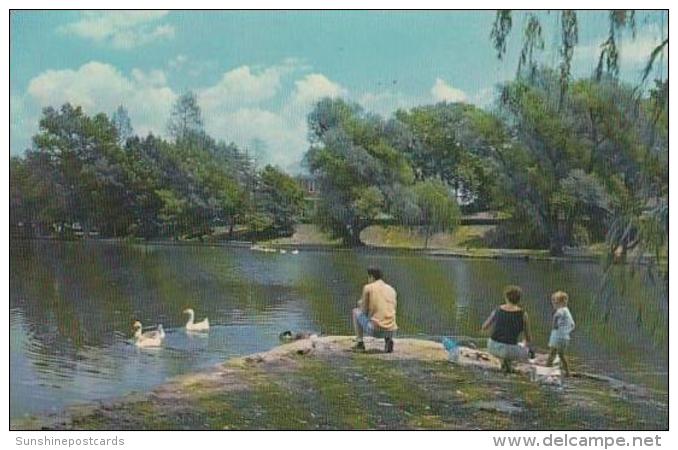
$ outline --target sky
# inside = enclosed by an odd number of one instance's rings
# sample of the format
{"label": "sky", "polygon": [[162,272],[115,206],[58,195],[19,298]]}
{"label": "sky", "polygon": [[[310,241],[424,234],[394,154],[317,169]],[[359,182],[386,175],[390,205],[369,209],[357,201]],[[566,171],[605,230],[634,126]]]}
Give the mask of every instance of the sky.
{"label": "sky", "polygon": [[[153,11],[12,11],[10,18],[10,155],[20,155],[31,146],[42,108],[70,102],[82,106],[87,114],[111,113],[120,105],[127,107],[135,133],[164,135],[172,104],[180,94],[190,90],[197,94],[207,132],[215,138],[260,151],[264,161],[294,172],[299,170],[302,157],[308,147],[306,117],[316,101],[324,97],[340,97],[359,103],[367,110],[387,117],[398,109],[443,101],[472,103],[482,107],[491,107],[498,84],[514,78],[525,14],[516,14],[506,57],[499,61],[489,38],[495,11]],[[622,79],[636,83],[652,49],[667,32],[668,21],[656,12],[638,13],[636,39],[626,32],[621,41]],[[609,25],[605,12],[579,12],[579,44],[575,49],[573,71],[576,76],[590,76]],[[540,60],[554,67],[558,62],[559,14],[541,12],[545,47]]]}

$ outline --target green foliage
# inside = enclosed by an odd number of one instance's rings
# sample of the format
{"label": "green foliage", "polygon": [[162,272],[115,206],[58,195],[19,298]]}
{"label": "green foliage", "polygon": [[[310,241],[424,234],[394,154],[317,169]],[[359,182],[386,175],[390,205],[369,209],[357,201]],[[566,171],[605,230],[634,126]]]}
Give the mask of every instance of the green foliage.
{"label": "green foliage", "polygon": [[204,133],[202,114],[198,102],[196,94],[189,90],[178,98],[173,106],[167,127],[171,137],[178,141],[199,137]]}
{"label": "green foliage", "polygon": [[58,109],[46,108],[40,121],[40,132],[34,138],[34,148],[27,153],[26,162],[28,168],[36,177],[42,175],[46,177],[40,184],[46,183],[57,197],[53,200],[46,199],[42,214],[53,223],[61,224],[79,222],[86,229],[98,229],[108,234],[114,234],[125,229],[129,225],[128,200],[125,189],[124,156],[117,144],[117,131],[105,115],[101,114],[94,117],[87,117],[80,108],[67,104]]}
{"label": "green foliage", "polygon": [[315,215],[323,229],[331,232],[334,237],[342,238],[346,245],[360,245],[360,232],[369,225],[379,213],[387,213],[393,198],[389,196],[395,186],[411,184],[415,176],[396,139],[397,134],[389,129],[389,124],[377,116],[365,114],[358,105],[348,103],[340,99],[324,99],[319,102],[308,117],[311,147],[305,156],[305,165],[320,184],[320,197]]}
{"label": "green foliage", "polygon": [[118,144],[123,146],[127,139],[133,136],[133,130],[129,116],[128,112],[124,106],[120,105],[116,110],[111,117],[111,121],[117,132]]}
{"label": "green foliage", "polygon": [[270,226],[287,233],[292,233],[294,225],[300,218],[304,208],[304,192],[294,178],[275,167],[267,165],[260,174],[259,202],[265,215],[270,218]]}
{"label": "green foliage", "polygon": [[[568,81],[568,90],[562,90],[563,70],[538,69],[531,54],[542,47],[540,27],[535,16],[529,31],[531,42],[524,48],[522,64],[529,71],[500,87],[500,97],[492,113],[464,103],[445,103],[416,107],[387,119],[365,112],[359,105],[339,99],[322,99],[308,116],[309,148],[303,161],[316,185],[315,222],[348,245],[361,245],[360,232],[372,223],[389,223],[425,229],[427,240],[432,232],[452,229],[459,220],[460,211],[500,210],[510,220],[496,233],[497,245],[548,247],[554,255],[562,254],[566,246],[600,242],[606,238],[610,249],[642,255],[652,251],[659,261],[668,261],[668,81],[658,81],[646,95],[610,77]],[[215,227],[226,227],[233,238],[243,225],[251,236],[289,234],[305,209],[305,193],[292,177],[271,165],[258,170],[255,159],[232,144],[217,142],[204,132],[196,97],[189,93],[178,99],[169,122],[174,139],[170,142],[155,136],[128,136],[126,113],[122,106],[110,121],[106,115],[87,116],[79,107],[46,108],[40,120],[40,129],[25,157],[10,159],[10,224],[13,233],[42,234],[65,233],[79,224],[84,231],[98,231],[105,236],[144,236],[201,237]],[[570,44],[576,39],[576,22],[569,22]],[[504,17],[503,32],[511,25]]]}
{"label": "green foliage", "polygon": [[[601,80],[605,75],[617,78],[619,74],[619,64],[621,33],[625,30],[630,30],[634,40],[636,36],[636,27],[635,10],[608,10],[609,24],[606,38],[600,45],[599,61],[595,70],[596,79]],[[561,28],[560,45],[558,50],[561,60],[559,65],[560,92],[562,97],[567,89],[570,81],[571,66],[574,50],[578,43],[579,27],[578,12],[571,10],[561,10],[560,15]],[[544,47],[541,37],[541,20],[536,13],[529,13],[524,29],[523,46],[520,56],[518,67],[518,74],[527,63],[532,61],[532,53],[535,48],[540,50]],[[513,10],[498,10],[490,35],[490,39],[499,59],[503,58],[506,53],[508,39],[512,28],[514,17]],[[662,40],[648,55],[648,60],[643,75],[642,82],[646,80],[660,56],[664,54],[668,45],[668,38]],[[656,14],[665,14],[665,11],[657,11]],[[531,68],[536,66],[529,64]]]}
{"label": "green foliage", "polygon": [[362,190],[355,195],[356,199],[354,202],[354,208],[359,219],[366,221],[370,221],[376,218],[379,213],[383,210],[384,204],[384,196],[378,188],[374,186],[371,186],[366,189]]}
{"label": "green foliage", "polygon": [[67,231],[78,224],[85,232],[96,231],[105,236],[120,236],[135,235],[147,238],[157,236],[200,236],[216,225],[229,224],[232,229],[239,217],[243,218],[251,208],[253,180],[256,176],[247,157],[234,146],[216,142],[206,135],[187,135],[172,143],[150,135],[145,138],[127,136],[122,147],[120,125],[126,122],[124,108],[119,108],[115,115],[115,123],[102,114],[90,118],[79,108],[67,104],[58,109],[46,108],[40,121],[40,133],[35,136],[33,148],[27,151],[25,158],[12,159],[11,168],[12,225],[14,232],[50,234],[56,230]]}
{"label": "green foliage", "polygon": [[[536,73],[532,84],[521,80],[506,84],[502,92],[502,112],[511,126],[499,126],[503,131],[492,130],[498,123],[490,118],[477,116],[473,128],[480,132],[490,131],[487,142],[481,142],[496,165],[499,181],[495,198],[505,205],[515,218],[529,219],[537,231],[549,241],[549,246],[553,254],[562,254],[564,245],[573,245],[573,231],[580,220],[592,220],[585,212],[604,217],[604,209],[600,203],[582,203],[587,199],[591,201],[599,199],[592,194],[587,197],[579,197],[580,191],[572,192],[573,182],[584,180],[590,185],[595,185],[596,181],[585,173],[587,150],[584,140],[575,131],[577,125],[559,110],[560,102],[557,76],[549,72]],[[535,242],[540,242],[539,237],[535,235]]]}
{"label": "green foliage", "polygon": [[419,210],[419,222],[424,227],[426,240],[425,247],[428,247],[428,242],[432,233],[438,231],[450,231],[458,224],[460,216],[460,211],[455,197],[450,191],[448,186],[438,180],[431,179],[415,184],[412,189],[416,199],[416,204]]}
{"label": "green foliage", "polygon": [[469,135],[470,123],[488,114],[472,105],[460,103],[441,103],[431,106],[416,107],[408,111],[397,111],[396,118],[408,127],[410,135],[409,144],[403,148],[412,165],[417,179],[422,180],[433,178],[441,180],[453,189],[461,199],[467,210],[483,210],[488,208],[490,203],[490,193],[493,187],[491,168]]}
{"label": "green foliage", "polygon": [[[614,80],[581,80],[574,83],[562,98],[559,93],[559,75],[541,69],[532,80],[518,80],[503,86],[501,108],[503,132],[492,128],[501,122],[480,118],[473,128],[488,138],[480,141],[496,165],[501,182],[495,196],[513,216],[514,220],[530,220],[532,229],[538,232],[535,241],[547,240],[552,254],[562,254],[564,245],[578,245],[576,234],[598,241],[606,237],[616,247],[633,248],[647,219],[649,205],[663,204],[665,179],[664,163],[668,154],[662,131],[653,120],[649,100],[638,101],[634,90]],[[656,223],[663,223],[660,211]]]}

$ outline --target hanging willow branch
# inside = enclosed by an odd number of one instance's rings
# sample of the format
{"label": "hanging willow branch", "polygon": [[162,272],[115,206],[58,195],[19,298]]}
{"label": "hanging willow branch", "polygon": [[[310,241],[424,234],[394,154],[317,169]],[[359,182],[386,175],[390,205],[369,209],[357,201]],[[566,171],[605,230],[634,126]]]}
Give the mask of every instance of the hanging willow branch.
{"label": "hanging willow branch", "polygon": [[497,57],[501,60],[506,52],[506,40],[512,28],[512,18],[510,10],[499,10],[497,13],[490,36],[497,52]]}
{"label": "hanging willow branch", "polygon": [[[608,15],[609,21],[609,29],[607,37],[600,47],[600,53],[594,74],[598,80],[604,75],[608,75],[617,79],[619,75],[619,60],[620,54],[618,46],[620,33],[624,28],[630,30],[634,39],[637,33],[635,10],[611,10]],[[560,67],[561,91],[566,91],[569,80],[574,49],[578,43],[578,29],[577,12],[570,10],[564,10],[561,15],[561,41],[559,52],[561,59]],[[519,61],[518,72],[520,73],[524,66],[531,62],[533,51],[539,47],[538,43],[543,42],[541,24],[538,17],[531,13],[525,27],[523,45]],[[507,48],[507,40],[512,28],[513,23],[512,10],[498,10],[496,15],[490,36],[494,47],[500,60],[505,56]],[[645,82],[660,56],[664,54],[668,46],[668,38],[665,38],[652,52],[649,56],[648,62],[643,72],[642,82]]]}
{"label": "hanging willow branch", "polygon": [[646,81],[652,69],[657,58],[662,55],[668,45],[668,37],[663,42],[654,48],[650,55],[648,62],[645,67],[643,71],[643,75],[642,80],[644,82]]}
{"label": "hanging willow branch", "polygon": [[578,42],[578,32],[577,17],[575,12],[571,10],[564,10],[561,15],[561,45],[559,51],[562,60],[560,66],[560,101],[562,102],[568,86],[571,69],[571,65],[574,49]]}
{"label": "hanging willow branch", "polygon": [[524,67],[527,66],[529,71],[530,78],[533,78],[537,68],[537,64],[534,60],[534,53],[536,49],[540,51],[544,49],[544,41],[542,35],[542,26],[538,19],[534,14],[530,14],[528,22],[524,32],[524,38],[517,71],[518,76],[520,76]]}

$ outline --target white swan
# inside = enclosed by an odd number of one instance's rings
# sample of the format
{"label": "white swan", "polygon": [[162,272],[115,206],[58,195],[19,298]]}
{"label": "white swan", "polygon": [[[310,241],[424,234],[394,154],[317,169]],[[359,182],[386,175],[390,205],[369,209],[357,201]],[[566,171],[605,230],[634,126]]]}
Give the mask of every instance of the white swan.
{"label": "white swan", "polygon": [[186,325],[186,331],[209,331],[209,319],[207,318],[200,322],[194,322],[195,315],[193,309],[189,308],[182,312],[189,315],[189,319]]}
{"label": "white swan", "polygon": [[142,332],[142,325],[139,321],[135,321],[133,325],[135,345],[138,347],[157,347],[161,346],[163,341],[165,337],[165,333],[162,324],[158,325],[157,330]]}
{"label": "white swan", "polygon": [[291,254],[295,255],[299,254],[299,250],[295,249],[291,251]]}

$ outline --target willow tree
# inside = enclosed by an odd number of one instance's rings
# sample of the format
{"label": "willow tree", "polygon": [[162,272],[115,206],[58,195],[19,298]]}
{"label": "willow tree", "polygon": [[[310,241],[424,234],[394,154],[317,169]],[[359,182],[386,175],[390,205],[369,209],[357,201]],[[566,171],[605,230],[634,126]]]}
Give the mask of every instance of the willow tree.
{"label": "willow tree", "polygon": [[390,194],[396,191],[395,186],[412,184],[414,175],[403,152],[395,146],[393,134],[388,123],[378,116],[365,113],[360,106],[337,99],[326,99],[320,101],[308,116],[309,134],[311,145],[305,156],[304,163],[314,177],[318,180],[320,193],[316,218],[321,227],[341,239],[347,247],[361,245],[360,232],[372,223],[380,214],[389,212]]}
{"label": "willow tree", "polygon": [[[578,114],[578,131],[583,132],[591,150],[590,165],[604,167],[610,163],[615,167],[616,173],[590,168],[605,185],[615,201],[608,227],[607,239],[611,258],[615,251],[620,251],[623,257],[630,249],[637,249],[636,255],[652,252],[661,263],[661,267],[667,270],[668,228],[668,83],[661,71],[654,81],[654,86],[647,86],[655,67],[663,68],[663,60],[668,47],[668,40],[663,27],[665,11],[655,11],[662,23],[660,40],[648,54],[639,85],[631,89],[624,88],[620,82],[620,62],[623,52],[620,43],[623,35],[630,32],[632,40],[637,36],[637,13],[631,10],[611,10],[607,12],[606,35],[600,46],[600,50],[591,80],[586,82],[572,82],[571,70],[574,51],[579,42],[580,12],[565,10],[559,12],[560,18],[558,81],[559,102],[558,110],[562,117],[572,113]],[[518,80],[532,81],[539,68],[536,55],[545,48],[541,21],[544,17],[530,11],[526,16],[517,73]],[[507,49],[507,40],[513,28],[515,14],[509,10],[502,10],[497,13],[490,37],[499,59],[504,59]],[[572,111],[573,103],[580,103],[581,111]]]}
{"label": "willow tree", "polygon": [[[635,40],[637,32],[636,15],[635,10],[609,10],[606,37],[600,44],[600,51],[595,71],[596,78],[600,79],[605,75],[618,77],[620,69],[620,43],[622,35],[625,30],[631,32],[631,37]],[[575,47],[579,44],[579,28],[580,24],[579,15],[584,13],[571,10],[560,10],[560,41],[557,49],[560,59],[559,65],[561,93],[566,90],[571,78],[572,61]],[[544,50],[542,19],[537,13],[529,12],[525,21],[521,50],[518,65],[518,72],[527,67],[532,71],[536,66],[535,54],[539,51]],[[507,40],[513,28],[514,12],[510,10],[500,10],[496,14],[490,37],[499,59],[503,59],[507,51]],[[649,77],[657,61],[662,59],[668,48],[668,38],[662,35],[661,40],[647,56],[647,60],[643,73],[643,82]],[[664,11],[655,11],[663,21]]]}
{"label": "willow tree", "polygon": [[451,231],[458,225],[461,213],[458,206],[456,196],[451,192],[449,187],[439,180],[433,179],[429,179],[416,184],[412,188],[415,196],[415,200],[419,213],[419,224],[423,227],[425,238],[425,248],[428,248],[429,241],[433,232]]}

